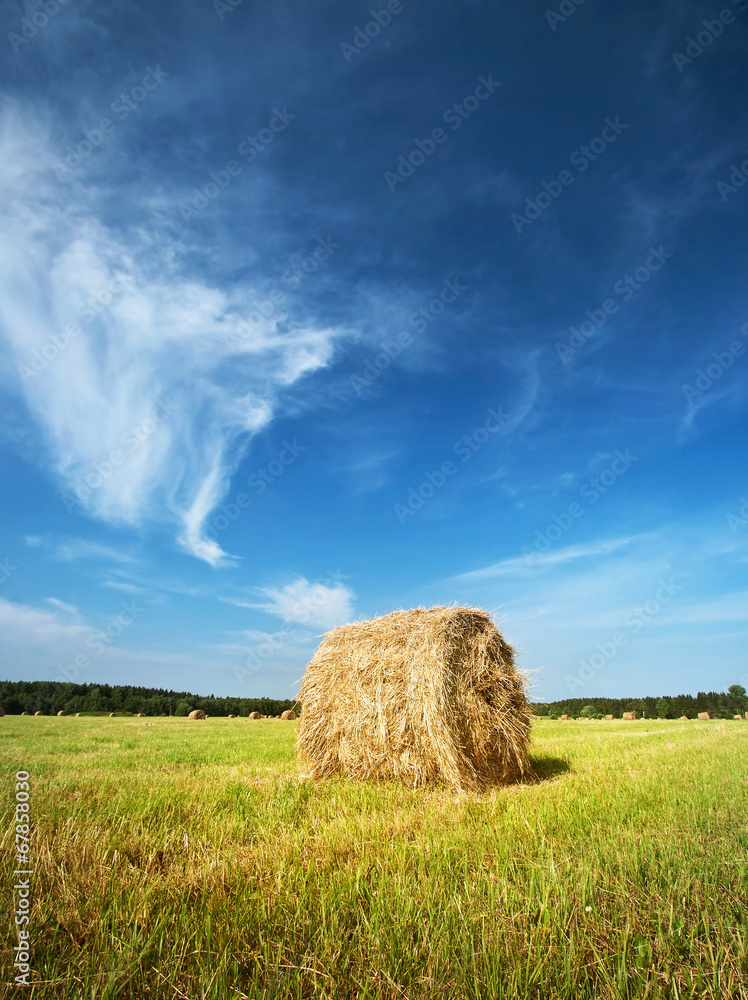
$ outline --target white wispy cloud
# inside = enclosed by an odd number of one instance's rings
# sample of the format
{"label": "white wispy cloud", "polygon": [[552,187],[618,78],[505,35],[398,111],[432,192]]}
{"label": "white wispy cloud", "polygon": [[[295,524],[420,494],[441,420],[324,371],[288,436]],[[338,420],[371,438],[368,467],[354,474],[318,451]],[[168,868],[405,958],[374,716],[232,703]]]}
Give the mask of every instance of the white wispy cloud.
{"label": "white wispy cloud", "polygon": [[186,248],[171,235],[113,230],[102,223],[98,206],[108,192],[57,182],[48,167],[53,157],[43,117],[34,106],[3,100],[0,104],[0,181],[6,194],[0,229],[9,237],[0,244],[0,335],[7,349],[2,378],[24,400],[39,432],[38,459],[63,487],[65,502],[107,522],[135,525],[165,518],[173,524],[178,541],[185,550],[214,566],[226,559],[220,545],[204,536],[205,519],[227,489],[230,477],[252,438],[273,420],[279,393],[307,374],[330,364],[340,330],[266,319],[252,312],[253,288],[222,289],[183,274],[178,263]]}
{"label": "white wispy cloud", "polygon": [[518,556],[505,559],[484,567],[455,576],[451,580],[463,583],[504,576],[526,575],[540,568],[549,568],[568,563],[574,560],[606,555],[630,543],[640,536],[631,536],[622,538],[604,540],[584,545],[568,546],[558,550],[544,553],[533,553],[531,557]]}
{"label": "white wispy cloud", "polygon": [[354,616],[355,593],[342,583],[311,583],[303,576],[280,588],[258,588],[257,592],[264,600],[225,598],[229,603],[255,610],[260,610],[279,617],[285,622],[304,624],[328,629],[349,622]]}

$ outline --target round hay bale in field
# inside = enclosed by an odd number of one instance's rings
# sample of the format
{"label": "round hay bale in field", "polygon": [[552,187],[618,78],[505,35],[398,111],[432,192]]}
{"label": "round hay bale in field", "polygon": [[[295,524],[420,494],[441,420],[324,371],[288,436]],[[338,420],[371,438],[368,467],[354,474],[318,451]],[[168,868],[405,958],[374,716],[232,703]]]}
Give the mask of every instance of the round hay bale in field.
{"label": "round hay bale in field", "polygon": [[112,712],[111,714],[110,712],[108,717],[112,718],[116,717],[116,713]]}
{"label": "round hay bale in field", "polygon": [[145,718],[147,717],[145,713],[136,713],[135,716],[135,718]]}
{"label": "round hay bale in field", "polygon": [[560,717],[560,721],[569,721],[569,715],[567,714],[562,714]]}
{"label": "round hay bale in field", "polygon": [[26,711],[24,711],[20,714],[23,716],[27,716],[30,714]]}
{"label": "round hay bale in field", "polygon": [[80,713],[78,712],[76,712],[75,715],[75,717],[80,717]]}
{"label": "round hay bale in field", "polygon": [[743,716],[740,714],[736,714],[734,717],[735,720],[738,720],[743,721]]}
{"label": "round hay bale in field", "polygon": [[64,710],[60,710],[55,714],[59,717],[65,716],[67,714]]}
{"label": "round hay bale in field", "polygon": [[514,649],[501,635],[486,610],[468,607],[435,607],[393,612],[385,616],[340,627],[327,633],[307,668],[298,696],[304,707],[297,731],[297,752],[308,761],[313,778],[342,774],[354,779],[395,779],[413,787],[442,782],[459,789],[480,791],[503,781],[515,780],[531,772],[527,752],[531,726],[531,709],[525,694],[525,679],[514,667]]}
{"label": "round hay bale in field", "polygon": [[233,714],[230,714],[226,717],[229,719],[233,719],[237,717]]}
{"label": "round hay bale in field", "polygon": [[614,720],[614,716],[611,714],[607,714],[605,717],[605,721],[612,721]]}
{"label": "round hay bale in field", "polygon": [[710,721],[710,714],[707,712],[699,712],[698,715],[698,720],[701,721]]}
{"label": "round hay bale in field", "polygon": [[197,709],[190,712],[188,716],[188,720],[204,720],[208,718],[206,714],[203,710]]}
{"label": "round hay bale in field", "polygon": [[248,719],[253,720],[255,720],[263,718],[263,717],[259,712],[255,711],[253,711],[248,715]]}
{"label": "round hay bale in field", "polygon": [[44,713],[41,711],[37,711],[33,714],[36,716],[43,716]]}
{"label": "round hay bale in field", "polygon": [[679,716],[679,721],[690,721],[688,717],[684,715],[680,717]]}
{"label": "round hay bale in field", "polygon": [[623,712],[622,719],[626,721],[631,721],[636,720],[636,712]]}
{"label": "round hay bale in field", "polygon": [[281,720],[295,720],[297,717],[296,713],[292,710],[285,710],[280,717]]}

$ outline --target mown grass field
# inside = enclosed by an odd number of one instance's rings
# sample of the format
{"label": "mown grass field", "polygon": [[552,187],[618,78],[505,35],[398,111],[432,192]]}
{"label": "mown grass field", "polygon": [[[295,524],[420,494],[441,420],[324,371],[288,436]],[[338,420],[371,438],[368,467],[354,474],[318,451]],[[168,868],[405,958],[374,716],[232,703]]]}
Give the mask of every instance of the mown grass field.
{"label": "mown grass field", "polygon": [[[538,781],[495,791],[486,797],[456,796],[445,789],[414,791],[393,784],[311,783],[294,760],[295,724],[280,721],[7,717],[1,720],[4,906],[2,994],[43,998],[190,998],[459,998],[492,997],[573,998],[748,997],[748,722],[535,722],[532,748]],[[34,988],[12,986],[13,776],[18,768],[31,771],[33,826],[32,931]]]}

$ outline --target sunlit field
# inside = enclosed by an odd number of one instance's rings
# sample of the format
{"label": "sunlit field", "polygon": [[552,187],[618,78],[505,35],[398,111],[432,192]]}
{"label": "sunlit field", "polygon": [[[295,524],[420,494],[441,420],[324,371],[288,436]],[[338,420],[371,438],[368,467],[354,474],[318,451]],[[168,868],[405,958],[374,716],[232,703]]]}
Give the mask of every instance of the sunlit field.
{"label": "sunlit field", "polygon": [[[33,864],[31,921],[33,987],[22,995],[38,998],[394,998],[563,998],[748,997],[748,721],[534,722],[532,749],[536,780],[481,796],[457,796],[447,789],[413,790],[390,783],[311,782],[294,758],[295,723],[263,720],[6,717],[0,720],[5,779],[3,860],[6,913],[12,909],[15,857],[12,820],[16,770],[30,771]],[[14,933],[11,915],[3,923],[4,997],[25,991],[12,983]]]}

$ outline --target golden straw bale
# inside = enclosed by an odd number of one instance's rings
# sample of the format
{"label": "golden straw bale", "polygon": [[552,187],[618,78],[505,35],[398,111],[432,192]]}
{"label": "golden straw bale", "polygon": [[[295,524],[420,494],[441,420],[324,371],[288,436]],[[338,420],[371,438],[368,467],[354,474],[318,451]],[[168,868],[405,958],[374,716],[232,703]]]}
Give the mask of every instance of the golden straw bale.
{"label": "golden straw bale", "polygon": [[294,720],[297,718],[296,713],[292,710],[285,710],[280,717],[283,720]]}
{"label": "golden straw bale", "polygon": [[636,720],[636,712],[623,712],[622,719],[626,721],[631,721]]}
{"label": "golden straw bale", "polygon": [[343,626],[327,633],[307,668],[298,696],[304,707],[297,731],[297,751],[309,764],[313,778],[342,774],[355,779],[395,779],[412,786],[443,782],[457,789],[481,791],[500,782],[516,780],[531,772],[527,752],[531,726],[531,709],[525,694],[525,679],[514,667],[514,652],[485,610],[468,607],[439,607],[396,611],[382,617]]}
{"label": "golden straw bale", "polygon": [[684,715],[679,718],[679,721],[690,721],[688,717]]}
{"label": "golden straw bale", "polygon": [[205,720],[207,717],[206,713],[203,710],[197,709],[190,712],[187,719],[194,720]]}
{"label": "golden straw bale", "polygon": [[113,712],[111,713],[109,713],[109,717],[111,718],[115,717],[115,713]]}
{"label": "golden straw bale", "polygon": [[569,715],[567,714],[562,714],[560,717],[560,721],[569,721]]}
{"label": "golden straw bale", "polygon": [[237,717],[233,714],[230,714],[226,717],[229,719],[233,719]]}
{"label": "golden straw bale", "polygon": [[58,717],[66,716],[64,715],[68,714],[63,710],[60,710],[56,713]]}
{"label": "golden straw bale", "polygon": [[740,714],[736,714],[734,717],[735,720],[738,720],[743,721],[743,716]]}
{"label": "golden straw bale", "polygon": [[44,713],[41,711],[37,711],[33,714],[36,716],[43,716]]}
{"label": "golden straw bale", "polygon": [[144,713],[136,713],[135,716],[137,718],[146,718],[146,714]]}
{"label": "golden straw bale", "polygon": [[698,715],[698,720],[701,721],[710,721],[710,714],[707,712],[699,712]]}
{"label": "golden straw bale", "polygon": [[607,714],[605,717],[605,721],[612,721],[614,720],[614,716],[611,714]]}
{"label": "golden straw bale", "polygon": [[259,712],[255,711],[253,711],[248,715],[248,719],[254,720],[263,718]]}

